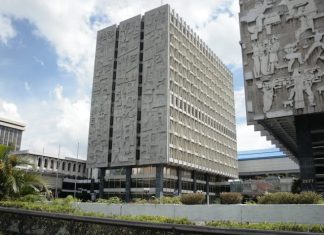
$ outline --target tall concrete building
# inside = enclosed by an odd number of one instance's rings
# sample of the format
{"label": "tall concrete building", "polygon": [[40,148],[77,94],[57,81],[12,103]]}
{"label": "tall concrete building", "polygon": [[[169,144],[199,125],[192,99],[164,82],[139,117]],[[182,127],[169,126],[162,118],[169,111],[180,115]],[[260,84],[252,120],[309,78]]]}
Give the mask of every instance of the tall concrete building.
{"label": "tall concrete building", "polygon": [[0,117],[0,145],[11,146],[13,147],[15,151],[20,149],[22,137],[22,133],[25,129],[25,124]]}
{"label": "tall concrete building", "polygon": [[126,201],[132,195],[146,190],[148,194],[161,195],[176,192],[189,192],[201,190],[210,195],[215,195],[213,185],[222,179],[238,177],[236,150],[236,139],[234,110],[233,77],[229,70],[201,39],[193,31],[167,4],[145,13],[126,20],[117,25],[110,26],[98,32],[92,95],[87,164],[88,168],[100,168],[101,195],[116,191],[115,183],[109,183],[112,179],[118,178],[119,191],[125,193]]}
{"label": "tall concrete building", "polygon": [[319,0],[240,0],[241,9],[240,16],[241,40],[244,70],[247,116],[248,124],[254,124],[256,130],[261,130],[261,133],[284,151],[294,160],[299,163],[304,190],[316,190],[320,192],[324,192],[324,85],[324,45],[323,41],[324,29],[324,2]]}

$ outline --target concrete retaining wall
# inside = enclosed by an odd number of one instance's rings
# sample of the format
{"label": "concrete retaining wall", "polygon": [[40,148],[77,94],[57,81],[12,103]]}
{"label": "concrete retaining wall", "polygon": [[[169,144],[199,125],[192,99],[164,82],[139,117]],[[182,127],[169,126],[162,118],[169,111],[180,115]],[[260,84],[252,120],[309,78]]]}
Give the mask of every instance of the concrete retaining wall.
{"label": "concrete retaining wall", "polygon": [[148,215],[174,217],[186,217],[192,221],[202,221],[223,220],[227,220],[243,222],[286,222],[312,224],[324,224],[324,205],[179,205],[131,204],[114,204],[108,205],[104,203],[74,203],[74,205],[84,211],[91,212],[100,212],[109,215]]}

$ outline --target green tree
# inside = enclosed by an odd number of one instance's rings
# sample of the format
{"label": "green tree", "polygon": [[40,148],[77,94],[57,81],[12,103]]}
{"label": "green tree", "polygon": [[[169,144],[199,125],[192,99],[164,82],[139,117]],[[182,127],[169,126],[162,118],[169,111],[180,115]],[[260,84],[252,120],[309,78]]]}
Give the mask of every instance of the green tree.
{"label": "green tree", "polygon": [[0,199],[5,198],[22,196],[28,194],[40,192],[42,190],[47,191],[46,183],[38,173],[33,172],[29,172],[24,169],[21,169],[21,167],[32,166],[29,162],[24,160],[20,158],[15,155],[10,154],[11,149],[13,148],[9,147],[0,145]]}

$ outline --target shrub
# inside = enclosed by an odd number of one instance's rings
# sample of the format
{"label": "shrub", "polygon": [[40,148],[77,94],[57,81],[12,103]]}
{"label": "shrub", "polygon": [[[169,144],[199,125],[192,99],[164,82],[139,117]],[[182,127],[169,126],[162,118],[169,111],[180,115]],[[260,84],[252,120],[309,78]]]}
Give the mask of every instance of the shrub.
{"label": "shrub", "polygon": [[96,201],[96,202],[100,203],[115,204],[121,204],[122,202],[122,201],[119,197],[115,196],[111,197],[107,199],[103,199],[101,198]]}
{"label": "shrub", "polygon": [[204,202],[205,196],[201,193],[189,193],[187,194],[182,194],[180,200],[183,204],[191,205],[196,204],[202,204],[203,200]]}
{"label": "shrub", "polygon": [[132,202],[138,204],[144,204],[149,202],[145,199],[141,198],[134,198],[133,197]]}
{"label": "shrub", "polygon": [[141,215],[135,215],[137,216],[131,215],[126,215],[122,216],[113,216],[113,218],[117,219],[135,221],[139,221],[157,223],[161,223],[180,224],[184,224],[189,225],[193,223],[188,220],[188,219],[183,217],[177,218],[172,218],[163,216],[159,216]]}
{"label": "shrub", "polygon": [[242,202],[242,198],[243,198],[241,194],[236,192],[224,192],[220,194],[220,200],[221,204],[238,204]]}
{"label": "shrub", "polygon": [[303,192],[298,195],[297,196],[297,204],[320,204],[323,199],[321,195],[314,192]]}
{"label": "shrub", "polygon": [[26,195],[20,198],[19,200],[23,202],[41,202],[46,201],[45,197],[43,195],[39,194],[30,194]]}
{"label": "shrub", "polygon": [[171,197],[167,196],[163,197],[161,199],[162,204],[181,204],[181,198],[178,196]]}
{"label": "shrub", "polygon": [[278,193],[268,194],[264,195],[257,198],[258,204],[318,204],[322,202],[323,198],[318,194],[314,192],[303,192],[299,194],[295,194],[286,192],[276,192]]}
{"label": "shrub", "polygon": [[257,200],[258,204],[295,204],[297,200],[296,194],[294,194],[287,192],[279,192],[275,193],[272,193],[266,194],[262,196],[257,197]]}
{"label": "shrub", "polygon": [[157,204],[181,204],[181,200],[179,196],[173,196],[175,197],[168,196],[164,196],[160,198],[157,198],[153,196],[154,197],[151,197],[148,201],[148,203]]}

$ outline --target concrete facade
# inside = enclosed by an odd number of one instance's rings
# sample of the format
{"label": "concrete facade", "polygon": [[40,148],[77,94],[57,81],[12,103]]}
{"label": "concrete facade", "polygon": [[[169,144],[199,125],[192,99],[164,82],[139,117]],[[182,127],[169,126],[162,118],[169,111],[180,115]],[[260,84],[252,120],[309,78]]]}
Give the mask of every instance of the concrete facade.
{"label": "concrete facade", "polygon": [[26,125],[22,123],[10,120],[3,118],[0,117],[0,145],[11,146],[13,146],[14,151],[20,150],[21,143],[22,137],[22,133],[25,129]]}
{"label": "concrete facade", "polygon": [[246,1],[240,0],[241,9],[240,16],[241,41],[244,70],[247,119],[249,124],[254,124],[256,129],[269,140],[280,148],[292,159],[300,164],[301,174],[305,190],[311,190],[324,191],[323,160],[323,151],[324,125],[322,121],[324,109],[324,77],[324,44],[323,40],[324,30],[324,2],[320,0],[289,0],[285,1],[275,0],[250,0]]}
{"label": "concrete facade", "polygon": [[[180,172],[185,169],[190,175],[194,171],[204,174],[214,175],[213,181],[216,182],[216,176],[235,179],[238,175],[236,153],[236,140],[234,110],[233,78],[231,73],[210,49],[193,31],[167,4],[147,12],[142,16],[136,16],[126,20],[115,26],[111,26],[98,32],[91,110],[87,164],[88,168],[114,169],[123,168],[127,171],[136,168],[153,167],[155,183],[150,183],[148,188],[155,187],[158,194],[163,193],[165,173],[170,167]],[[181,186],[181,182],[177,182],[172,191]],[[208,176],[201,176],[203,181],[207,183]],[[125,183],[130,186],[130,181]],[[186,178],[192,179],[191,175]],[[178,181],[182,179],[177,177]]]}

